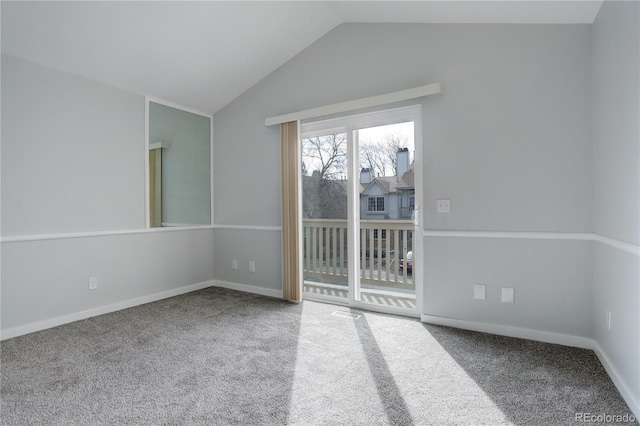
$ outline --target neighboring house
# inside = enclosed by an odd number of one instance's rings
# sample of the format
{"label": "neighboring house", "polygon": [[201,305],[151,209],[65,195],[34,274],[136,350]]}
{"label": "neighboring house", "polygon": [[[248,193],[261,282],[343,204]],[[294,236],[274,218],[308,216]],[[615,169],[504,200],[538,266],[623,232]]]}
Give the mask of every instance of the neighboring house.
{"label": "neighboring house", "polygon": [[415,206],[414,169],[414,164],[410,160],[410,155],[407,148],[402,148],[397,152],[396,171],[396,176],[374,177],[372,169],[362,168],[360,175],[361,190],[360,195],[360,219],[380,220],[384,219],[393,220],[410,219]]}
{"label": "neighboring house", "polygon": [[[372,170],[362,168],[360,175],[360,218],[364,220],[382,221],[387,220],[410,220],[415,206],[414,165],[410,160],[410,153],[406,147],[397,151],[396,174],[392,176],[375,177]],[[334,246],[331,226],[327,226],[326,220],[344,219],[344,224],[340,225],[346,229],[347,207],[347,184],[345,180],[321,179],[319,171],[314,171],[311,176],[302,175],[303,195],[303,217],[306,222],[304,233],[304,247],[306,257],[307,237],[319,231],[317,237],[328,243],[322,248],[315,248],[324,252],[323,259],[333,258],[332,250]],[[361,236],[362,249],[366,252],[364,259],[368,259],[370,255],[370,247],[377,247],[379,237],[385,242],[381,256],[386,257],[386,252],[402,247],[404,239],[408,240],[406,250],[412,250],[412,231],[406,229],[390,228],[381,222],[373,229],[369,228]],[[346,239],[342,240],[344,254],[347,250]],[[312,229],[315,225],[318,231]]]}

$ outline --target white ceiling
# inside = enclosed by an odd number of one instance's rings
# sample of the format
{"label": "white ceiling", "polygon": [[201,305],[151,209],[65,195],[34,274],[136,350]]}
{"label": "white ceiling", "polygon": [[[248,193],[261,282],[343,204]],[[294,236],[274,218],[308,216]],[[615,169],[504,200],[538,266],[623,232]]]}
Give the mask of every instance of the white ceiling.
{"label": "white ceiling", "polygon": [[603,1],[476,1],[361,1],[221,2],[13,2],[1,1],[2,52],[140,94],[153,96],[212,113],[217,111],[339,24],[349,22],[443,23],[592,23]]}

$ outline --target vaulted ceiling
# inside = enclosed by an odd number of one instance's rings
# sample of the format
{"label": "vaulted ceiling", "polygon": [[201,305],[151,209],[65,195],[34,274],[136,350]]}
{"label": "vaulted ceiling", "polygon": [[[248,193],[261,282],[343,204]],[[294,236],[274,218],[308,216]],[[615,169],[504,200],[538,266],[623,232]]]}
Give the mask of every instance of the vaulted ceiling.
{"label": "vaulted ceiling", "polygon": [[439,23],[593,23],[602,1],[476,1],[335,1],[245,2],[241,1],[181,2],[1,2],[2,52],[143,95],[151,95],[205,111],[214,113],[335,27],[348,22]]}

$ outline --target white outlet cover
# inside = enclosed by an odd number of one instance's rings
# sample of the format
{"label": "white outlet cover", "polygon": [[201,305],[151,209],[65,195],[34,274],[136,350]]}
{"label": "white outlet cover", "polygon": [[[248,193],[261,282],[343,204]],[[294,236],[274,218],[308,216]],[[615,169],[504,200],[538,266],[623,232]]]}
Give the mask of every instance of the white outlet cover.
{"label": "white outlet cover", "polygon": [[479,300],[485,300],[486,298],[486,285],[482,284],[474,284],[474,299]]}
{"label": "white outlet cover", "polygon": [[255,273],[256,270],[256,266],[255,261],[250,261],[249,264],[249,271],[253,273]]}
{"label": "white outlet cover", "polygon": [[502,303],[514,303],[514,288],[504,287],[502,287],[502,294],[501,292],[502,298]]}
{"label": "white outlet cover", "polygon": [[440,213],[447,213],[451,211],[450,208],[450,200],[446,199],[440,199],[438,200],[437,201],[437,212]]}
{"label": "white outlet cover", "polygon": [[88,281],[88,289],[91,290],[96,290],[98,287],[98,278],[96,277],[90,277]]}
{"label": "white outlet cover", "polygon": [[232,259],[232,269],[237,270],[238,268],[238,263],[237,259]]}

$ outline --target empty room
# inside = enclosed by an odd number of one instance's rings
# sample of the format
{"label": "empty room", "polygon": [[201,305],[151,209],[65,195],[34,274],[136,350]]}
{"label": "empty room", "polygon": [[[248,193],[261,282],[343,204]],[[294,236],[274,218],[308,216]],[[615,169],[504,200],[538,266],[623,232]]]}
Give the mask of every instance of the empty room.
{"label": "empty room", "polygon": [[640,397],[640,1],[484,1],[401,1],[1,2],[0,277],[0,425],[182,424],[305,425],[483,425],[638,424]]}

